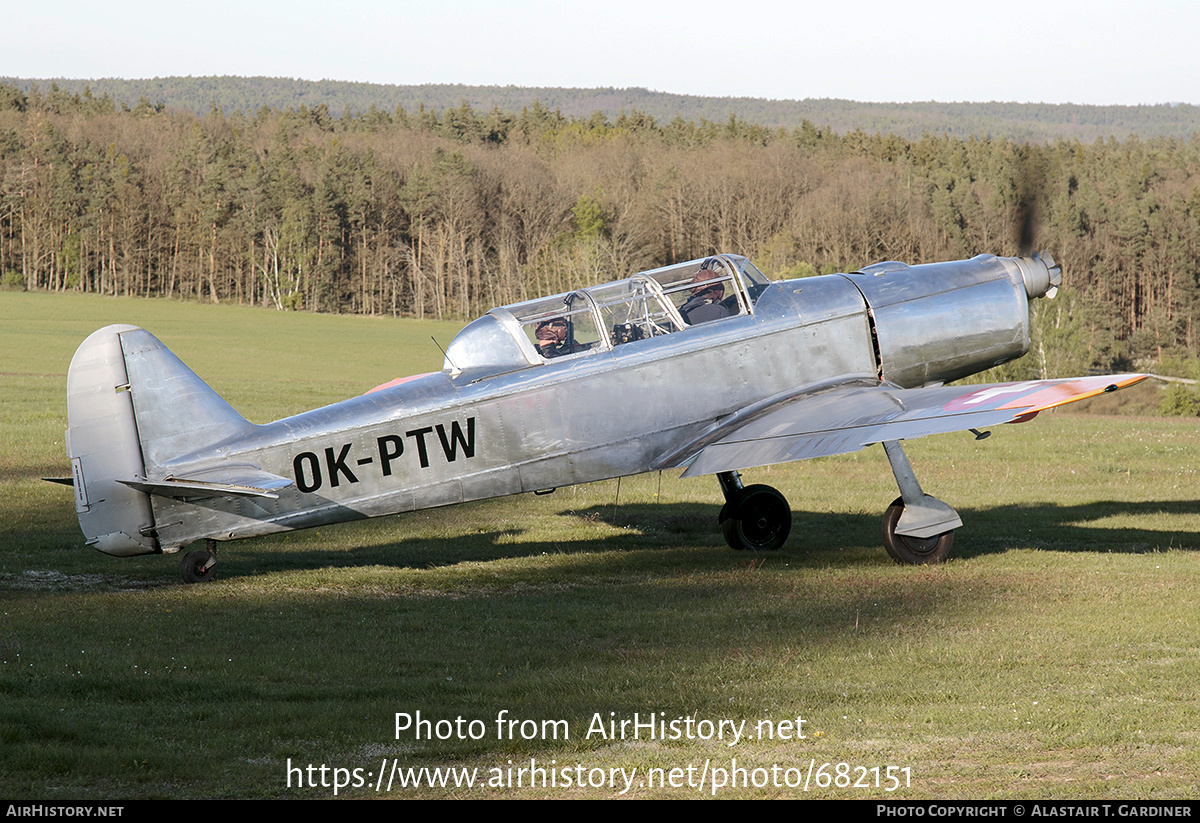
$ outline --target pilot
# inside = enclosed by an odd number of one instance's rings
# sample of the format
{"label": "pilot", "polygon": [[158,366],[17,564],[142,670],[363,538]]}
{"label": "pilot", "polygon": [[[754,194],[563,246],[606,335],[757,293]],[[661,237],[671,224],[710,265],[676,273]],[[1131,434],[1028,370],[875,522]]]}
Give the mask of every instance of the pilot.
{"label": "pilot", "polygon": [[535,329],[535,337],[540,355],[545,358],[553,358],[582,351],[585,347],[576,345],[572,339],[569,321],[562,317],[556,317],[540,322]]}
{"label": "pilot", "polygon": [[721,265],[712,260],[705,262],[692,278],[691,283],[700,284],[691,290],[691,298],[680,307],[680,313],[689,325],[695,325],[730,316],[730,311],[722,302],[725,292],[724,284],[719,282],[702,285],[708,281],[716,280],[720,275],[709,266],[710,262],[716,265]]}

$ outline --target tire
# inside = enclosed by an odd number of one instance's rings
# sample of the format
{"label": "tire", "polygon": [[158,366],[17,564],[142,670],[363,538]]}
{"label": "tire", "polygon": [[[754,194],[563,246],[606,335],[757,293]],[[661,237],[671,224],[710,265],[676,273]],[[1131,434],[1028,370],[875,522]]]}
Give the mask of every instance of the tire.
{"label": "tire", "polygon": [[783,546],[790,532],[792,518],[790,508],[784,496],[774,488],[764,485],[752,485],[741,490],[735,500],[729,501],[723,511],[726,515],[721,524],[725,540],[730,547],[736,550],[761,551],[775,551]]}
{"label": "tire", "polygon": [[906,565],[926,565],[944,562],[952,549],[954,538],[953,530],[930,537],[920,538],[896,534],[895,529],[904,510],[903,498],[897,498],[886,510],[883,520],[883,540],[886,551],[896,563]]}
{"label": "tire", "polygon": [[215,565],[205,568],[212,555],[207,551],[198,550],[188,553],[181,562],[180,576],[184,583],[191,584],[212,581],[216,575]]}

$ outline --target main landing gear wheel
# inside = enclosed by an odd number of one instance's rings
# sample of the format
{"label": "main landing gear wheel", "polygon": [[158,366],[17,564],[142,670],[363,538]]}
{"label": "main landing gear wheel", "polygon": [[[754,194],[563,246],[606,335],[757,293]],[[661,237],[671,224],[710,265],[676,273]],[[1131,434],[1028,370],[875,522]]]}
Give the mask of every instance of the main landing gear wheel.
{"label": "main landing gear wheel", "polygon": [[790,532],[792,518],[790,508],[784,496],[774,488],[764,485],[752,485],[739,490],[728,501],[723,511],[722,529],[727,545],[736,550],[765,551],[776,550],[783,546]]}
{"label": "main landing gear wheel", "polygon": [[216,559],[212,553],[205,550],[190,551],[182,560],[180,573],[182,581],[189,584],[213,581],[216,575],[215,565]]}
{"label": "main landing gear wheel", "polygon": [[883,537],[885,549],[896,563],[911,565],[925,565],[943,562],[949,554],[953,545],[954,534],[953,530],[925,538],[920,538],[897,534],[895,530],[904,510],[903,498],[897,498],[886,510],[883,520]]}

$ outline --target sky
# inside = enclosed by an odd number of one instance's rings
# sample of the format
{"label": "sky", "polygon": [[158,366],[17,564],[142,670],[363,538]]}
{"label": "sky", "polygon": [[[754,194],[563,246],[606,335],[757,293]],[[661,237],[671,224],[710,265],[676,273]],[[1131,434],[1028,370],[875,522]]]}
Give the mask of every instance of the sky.
{"label": "sky", "polygon": [[1012,0],[982,4],[968,0],[873,0],[678,2],[607,0],[603,2],[436,0],[211,0],[204,2],[41,0],[4,11],[0,77],[75,78],[231,75],[343,80],[405,85],[431,83],[567,87],[640,87],[679,94],[780,99],[835,98],[877,102],[940,101],[993,101],[1104,104],[1200,103],[1200,3],[1195,0]]}

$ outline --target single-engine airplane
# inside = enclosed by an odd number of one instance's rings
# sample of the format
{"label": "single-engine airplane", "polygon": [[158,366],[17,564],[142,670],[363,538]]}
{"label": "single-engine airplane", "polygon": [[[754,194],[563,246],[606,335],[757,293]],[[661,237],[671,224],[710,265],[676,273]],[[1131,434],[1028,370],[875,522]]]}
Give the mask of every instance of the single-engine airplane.
{"label": "single-engine airplane", "polygon": [[175,552],[202,539],[207,547],[185,555],[180,574],[189,583],[213,578],[217,542],[666,469],[683,469],[683,476],[715,474],[726,499],[718,517],[726,540],[734,549],[771,550],[783,546],[791,527],[790,505],[776,489],[741,483],[741,469],[847,452],[882,443],[900,491],[883,518],[884,547],[897,562],[919,564],[944,560],[961,520],[950,506],[922,492],[900,440],[1028,420],[1044,409],[1133,384],[1143,375],[1100,376],[987,385],[943,385],[1023,355],[1029,347],[1029,302],[1055,293],[1062,275],[1049,254],[1010,258],[981,255],[969,260],[912,266],[886,261],[849,273],[772,282],[743,257],[724,254],[638,273],[606,284],[493,309],[464,328],[446,348],[443,371],[393,381],[349,400],[260,426],[246,421],[148,331],[129,325],[111,325],[88,336],[69,367],[67,448],[79,519],[87,544],[114,556]]}

